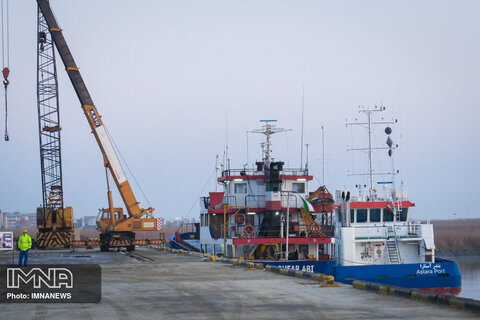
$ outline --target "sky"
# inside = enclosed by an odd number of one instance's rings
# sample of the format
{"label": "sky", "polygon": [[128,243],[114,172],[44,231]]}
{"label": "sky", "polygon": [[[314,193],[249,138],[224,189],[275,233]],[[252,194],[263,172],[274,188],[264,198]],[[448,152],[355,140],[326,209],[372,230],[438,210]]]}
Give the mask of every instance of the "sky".
{"label": "sky", "polygon": [[[322,125],[325,133],[325,183],[329,190],[352,189],[357,182],[347,173],[366,169],[363,155],[354,156],[345,149],[365,140],[365,135],[345,126],[347,121],[362,120],[358,106],[385,106],[384,119],[399,119],[390,137],[400,146],[394,153],[394,163],[410,199],[416,206],[410,218],[424,219],[477,218],[476,200],[480,191],[478,108],[480,97],[480,1],[202,1],[50,0],[53,10],[99,113],[133,175],[127,174],[141,207],[155,207],[155,216],[170,219],[177,217],[199,218],[198,198],[215,190],[215,159],[217,154],[222,158],[227,144],[233,169],[261,159],[261,136],[249,134],[247,151],[247,131],[259,128],[261,119],[277,119],[277,126],[293,130],[273,137],[273,156],[290,167],[301,167],[302,100],[304,111],[303,144],[309,144],[309,169],[315,177],[309,188],[312,192],[322,181]],[[32,1],[9,1],[10,35],[10,84],[8,90],[8,127],[10,142],[0,141],[0,210],[32,212],[42,203],[36,92],[36,43],[37,5]],[[64,198],[65,204],[73,207],[75,217],[96,215],[99,208],[107,207],[106,184],[102,156],[80,107],[79,102],[57,54],[60,98]],[[383,128],[378,128],[376,144],[382,146],[386,138]],[[389,158],[381,151],[375,154],[376,163]],[[120,206],[121,198],[114,192],[114,202]],[[1,120],[5,115],[3,101],[0,108]],[[1,138],[5,128],[3,120],[0,124]],[[391,166],[387,160],[382,168]]]}

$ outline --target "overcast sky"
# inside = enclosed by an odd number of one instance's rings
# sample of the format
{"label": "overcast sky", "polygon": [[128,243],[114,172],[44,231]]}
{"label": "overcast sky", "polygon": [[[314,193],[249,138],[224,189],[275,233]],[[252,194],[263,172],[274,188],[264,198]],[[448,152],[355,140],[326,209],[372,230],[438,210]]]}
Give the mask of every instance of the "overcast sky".
{"label": "overcast sky", "polygon": [[[300,167],[302,91],[304,87],[304,142],[309,144],[310,172],[316,177],[310,187],[311,192],[319,185],[322,174],[321,126],[325,126],[326,168],[326,185],[331,190],[353,187],[357,182],[347,176],[349,170],[366,170],[364,158],[346,152],[347,145],[352,145],[352,137],[363,137],[345,127],[346,120],[359,119],[358,106],[385,105],[385,119],[398,119],[399,124],[393,128],[392,139],[399,144],[394,163],[411,201],[417,205],[412,217],[419,219],[478,218],[475,206],[480,192],[478,106],[480,99],[480,1],[201,1],[51,0],[51,4],[82,75],[106,126],[158,217],[198,217],[198,197],[214,190],[215,156],[222,155],[228,141],[232,168],[241,168],[247,160],[246,131],[258,128],[260,119],[277,119],[278,126],[294,130],[274,136],[273,155],[291,167]],[[10,31],[9,142],[0,141],[0,210],[31,212],[42,202],[36,93],[36,39],[37,7],[35,1],[10,1]],[[96,215],[99,208],[107,206],[103,159],[58,56],[61,112],[64,203],[73,207],[75,216]],[[260,136],[249,135],[249,163],[261,159]],[[130,174],[129,179],[142,206],[149,206]],[[386,136],[380,127],[377,144],[383,146]],[[386,158],[383,150],[375,155],[378,161]],[[122,204],[120,197],[114,194],[116,205]],[[4,118],[4,106],[2,101],[0,115]],[[3,120],[0,127],[3,138]]]}

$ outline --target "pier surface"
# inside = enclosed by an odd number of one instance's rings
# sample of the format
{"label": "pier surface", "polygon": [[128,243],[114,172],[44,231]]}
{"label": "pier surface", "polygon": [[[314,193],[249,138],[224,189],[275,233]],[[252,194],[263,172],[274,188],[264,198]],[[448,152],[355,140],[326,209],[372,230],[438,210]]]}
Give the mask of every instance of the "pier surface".
{"label": "pier surface", "polygon": [[[30,252],[29,264],[66,264],[99,263],[102,269],[102,299],[100,303],[92,304],[73,303],[69,304],[34,304],[2,303],[0,318],[5,319],[83,319],[283,319],[479,319],[478,313],[392,296],[388,296],[355,289],[348,285],[341,285],[337,287],[320,287],[318,282],[306,279],[289,277],[261,270],[251,270],[228,264],[201,261],[199,257],[179,255],[150,248],[138,249],[132,256],[122,252],[101,252],[97,249],[89,250],[85,249],[40,251],[34,250]],[[0,254],[0,264],[9,264],[12,260],[11,252]]]}

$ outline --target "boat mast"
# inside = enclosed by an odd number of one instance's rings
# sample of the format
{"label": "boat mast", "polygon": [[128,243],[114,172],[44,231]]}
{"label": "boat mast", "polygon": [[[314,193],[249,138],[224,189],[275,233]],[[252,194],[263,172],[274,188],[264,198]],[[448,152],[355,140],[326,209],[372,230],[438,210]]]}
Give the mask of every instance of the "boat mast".
{"label": "boat mast", "polygon": [[372,136],[374,132],[374,125],[382,125],[395,124],[398,120],[390,121],[384,121],[376,122],[372,121],[372,116],[377,112],[381,112],[385,110],[385,107],[381,106],[379,107],[375,106],[373,110],[369,107],[362,107],[359,111],[367,116],[367,122],[361,122],[347,123],[346,126],[350,126],[359,125],[364,127],[367,129],[368,137],[368,148],[350,148],[346,151],[367,151],[368,155],[369,163],[369,169],[367,174],[356,174],[354,173],[349,175],[369,175],[369,197],[372,201],[376,193],[374,186],[374,175],[392,175],[392,184],[394,179],[393,178],[396,173],[392,168],[392,172],[388,172],[384,173],[376,172],[373,166],[373,154],[374,150],[383,149],[388,149],[388,155],[391,156],[392,154],[392,149],[396,148],[396,146],[392,146],[392,143],[387,140],[388,147],[373,147]]}
{"label": "boat mast", "polygon": [[291,131],[291,129],[278,128],[273,124],[272,123],[278,121],[276,120],[261,120],[259,121],[265,123],[262,127],[261,129],[257,129],[250,131],[253,133],[257,133],[264,134],[266,137],[266,143],[262,143],[262,152],[264,153],[264,157],[263,159],[266,166],[267,167],[269,166],[272,161],[271,154],[272,150],[271,149],[271,136],[276,133],[282,132]]}

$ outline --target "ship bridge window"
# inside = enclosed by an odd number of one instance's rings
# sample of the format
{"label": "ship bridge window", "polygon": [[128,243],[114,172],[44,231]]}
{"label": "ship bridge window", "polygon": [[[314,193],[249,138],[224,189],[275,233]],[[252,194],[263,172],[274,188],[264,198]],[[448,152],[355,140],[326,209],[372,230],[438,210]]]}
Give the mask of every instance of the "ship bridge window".
{"label": "ship bridge window", "polygon": [[292,192],[301,193],[305,193],[305,183],[293,183],[292,186]]}
{"label": "ship bridge window", "polygon": [[408,208],[401,208],[400,211],[400,221],[407,221],[408,212]]}
{"label": "ship bridge window", "polygon": [[379,209],[370,209],[370,222],[380,222],[381,212],[381,210]]}
{"label": "ship bridge window", "polygon": [[367,209],[357,209],[356,212],[356,218],[357,216],[356,222],[359,223],[366,222],[367,220]]}
{"label": "ship bridge window", "polygon": [[234,186],[234,193],[239,194],[246,194],[247,192],[247,187],[246,183],[235,183]]}
{"label": "ship bridge window", "polygon": [[386,207],[383,211],[383,221],[386,222],[390,222],[394,221],[394,216],[392,211],[387,208]]}

